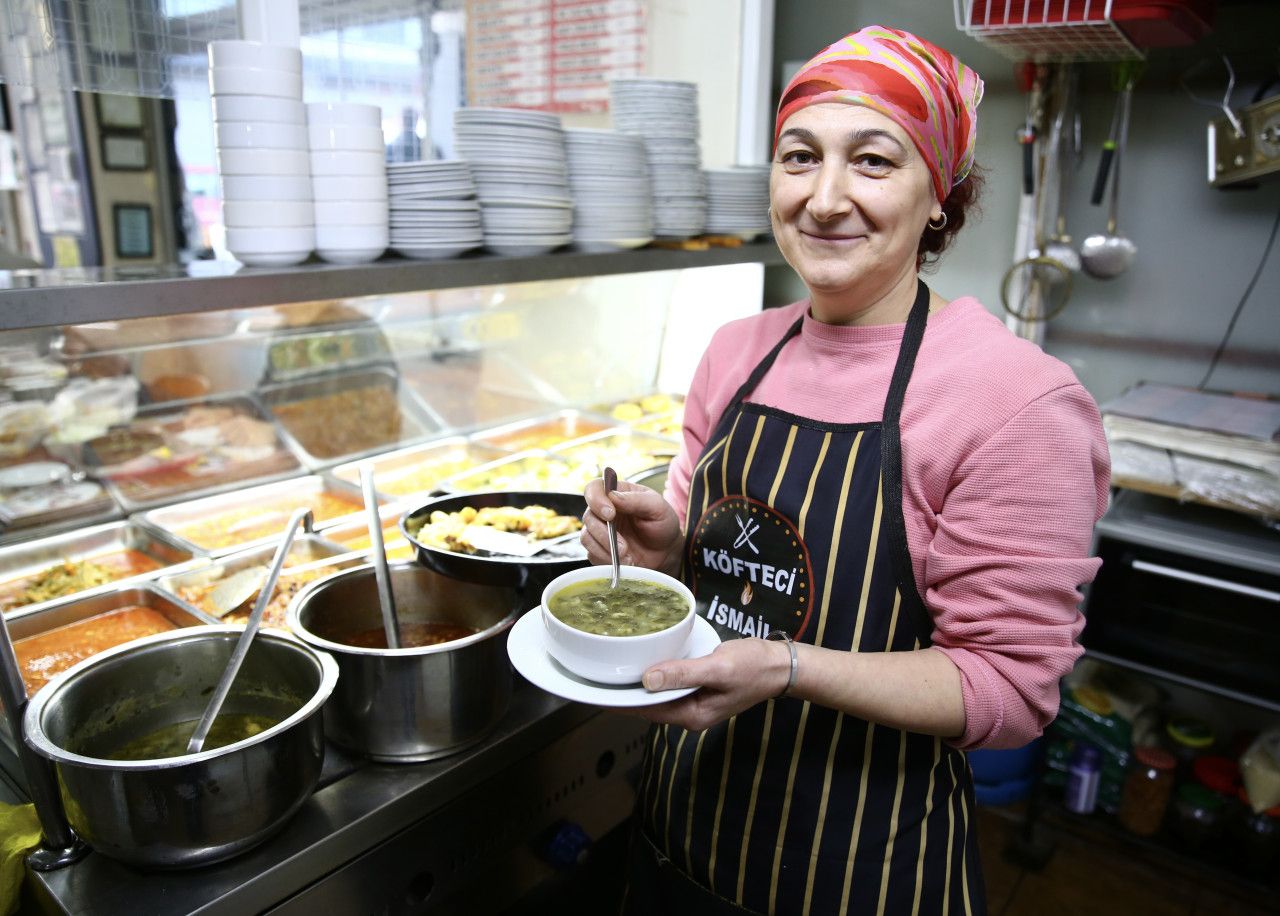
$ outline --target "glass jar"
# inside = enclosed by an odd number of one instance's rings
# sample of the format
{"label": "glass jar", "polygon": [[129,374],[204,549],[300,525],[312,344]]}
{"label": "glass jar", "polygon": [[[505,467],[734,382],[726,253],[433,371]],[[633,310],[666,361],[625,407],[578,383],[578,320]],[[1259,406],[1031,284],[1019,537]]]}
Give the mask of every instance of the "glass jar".
{"label": "glass jar", "polygon": [[1124,785],[1118,818],[1129,831],[1140,836],[1152,836],[1160,830],[1174,784],[1174,777],[1177,761],[1171,753],[1159,747],[1136,747]]}
{"label": "glass jar", "polygon": [[1171,823],[1174,832],[1187,850],[1197,852],[1208,848],[1221,837],[1223,830],[1223,819],[1225,800],[1221,795],[1202,785],[1195,783],[1186,783],[1178,786],[1174,796]]}
{"label": "glass jar", "polygon": [[1264,880],[1273,881],[1280,866],[1280,806],[1256,813],[1249,803],[1247,792],[1242,787],[1239,800],[1243,803],[1240,820],[1235,825],[1234,833],[1241,865],[1247,873]]}
{"label": "glass jar", "polygon": [[1215,741],[1215,733],[1213,727],[1208,723],[1198,719],[1183,716],[1171,718],[1167,721],[1165,728],[1165,744],[1177,760],[1177,769],[1181,779],[1190,779],[1195,760],[1210,751]]}

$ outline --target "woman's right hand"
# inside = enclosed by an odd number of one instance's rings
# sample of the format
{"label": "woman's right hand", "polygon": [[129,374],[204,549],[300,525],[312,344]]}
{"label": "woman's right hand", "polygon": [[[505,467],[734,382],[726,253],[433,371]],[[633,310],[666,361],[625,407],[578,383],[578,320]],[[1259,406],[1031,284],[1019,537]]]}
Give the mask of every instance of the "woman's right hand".
{"label": "woman's right hand", "polygon": [[587,487],[585,493],[588,508],[583,518],[584,524],[582,540],[592,564],[607,564],[611,562],[606,523],[614,520],[617,530],[620,563],[658,570],[678,577],[684,539],[675,511],[659,493],[647,487],[621,480],[616,490],[606,495],[602,480],[596,478]]}

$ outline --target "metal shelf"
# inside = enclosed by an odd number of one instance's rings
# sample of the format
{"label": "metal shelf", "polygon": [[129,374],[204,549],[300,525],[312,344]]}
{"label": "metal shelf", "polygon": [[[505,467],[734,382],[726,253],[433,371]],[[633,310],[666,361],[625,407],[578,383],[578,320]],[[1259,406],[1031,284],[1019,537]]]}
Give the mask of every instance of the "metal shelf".
{"label": "metal shelf", "polygon": [[784,260],[772,239],[730,248],[711,248],[703,251],[646,249],[596,254],[568,252],[536,257],[469,256],[452,260],[423,261],[389,258],[368,265],[348,266],[314,263],[286,269],[248,268],[233,262],[197,262],[185,267],[55,270],[0,272],[0,331],[152,317],[360,296],[747,263],[782,264]]}

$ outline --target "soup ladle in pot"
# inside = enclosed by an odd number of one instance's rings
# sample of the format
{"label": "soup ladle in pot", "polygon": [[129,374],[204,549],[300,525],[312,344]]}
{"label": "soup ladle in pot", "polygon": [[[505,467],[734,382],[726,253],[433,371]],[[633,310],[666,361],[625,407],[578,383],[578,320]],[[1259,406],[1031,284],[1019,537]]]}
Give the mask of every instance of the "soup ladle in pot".
{"label": "soup ladle in pot", "polygon": [[383,535],[372,471],[368,465],[361,465],[360,478],[370,534],[370,552],[373,565],[382,618],[388,649],[401,649],[400,632],[383,539]]}
{"label": "soup ladle in pot", "polygon": [[[611,557],[612,569],[610,588],[616,588],[619,583],[620,567],[616,527],[614,521],[608,521],[606,525]],[[617,476],[615,470],[606,466],[603,470],[603,481],[606,494],[615,491],[617,487]]]}
{"label": "soup ladle in pot", "polygon": [[266,609],[275,590],[285,560],[288,556],[298,529],[306,521],[310,528],[311,509],[301,508],[294,512],[273,559],[265,581],[261,588],[255,605],[236,644],[226,668],[222,674],[187,746],[186,754],[196,754],[202,750],[210,730],[226,699],[259,628]]}

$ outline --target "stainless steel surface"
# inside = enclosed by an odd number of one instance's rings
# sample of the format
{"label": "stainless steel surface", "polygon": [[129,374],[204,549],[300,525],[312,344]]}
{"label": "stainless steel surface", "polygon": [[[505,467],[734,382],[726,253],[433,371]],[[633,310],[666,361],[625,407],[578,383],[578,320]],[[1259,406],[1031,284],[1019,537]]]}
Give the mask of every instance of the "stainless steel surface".
{"label": "stainless steel surface", "polygon": [[140,867],[173,868],[215,862],[252,847],[276,832],[309,796],[318,779],[324,754],[321,708],[338,678],[333,660],[284,635],[264,631],[253,644],[227,711],[279,716],[279,723],[248,739],[198,754],[154,760],[118,761],[103,758],[104,752],[158,728],[193,719],[204,705],[206,688],[225,667],[240,628],[200,627],[138,640],[86,661],[36,695],[23,717],[27,740],[37,752],[55,762],[71,827],[100,853]]}
{"label": "stainless steel surface", "polygon": [[274,592],[282,570],[300,526],[309,521],[311,515],[309,509],[299,509],[294,512],[274,555],[255,605],[246,622],[228,662],[217,683],[187,745],[187,755],[200,754],[214,721],[220,713],[260,627],[265,610]]}
{"label": "stainless steel surface", "polygon": [[579,464],[586,463],[594,464],[598,473],[602,464],[614,465],[623,478],[674,459],[681,445],[676,440],[626,428],[608,430],[547,450],[552,454]]}
{"label": "stainless steel surface", "polygon": [[[408,386],[402,384],[393,368],[380,367],[353,371],[327,373],[292,382],[263,386],[256,391],[271,413],[285,440],[309,468],[317,470],[419,442],[445,431],[443,421],[421,402]],[[302,400],[376,386],[389,388],[395,393],[404,428],[399,439],[371,448],[328,457],[314,455],[289,427],[277,411],[281,406]]]}
{"label": "stainless steel surface", "polygon": [[[157,570],[116,580],[111,583],[78,593],[107,591],[122,585],[153,579],[170,567],[187,567],[203,562],[203,552],[164,533],[130,521],[120,521],[64,533],[36,541],[26,542],[0,549],[0,579],[10,581],[36,574],[58,562],[91,560],[102,555],[127,550],[135,550],[147,554],[162,564]],[[63,599],[50,600],[22,606],[9,613],[10,617],[39,610]]]}
{"label": "stainless steel surface", "polygon": [[[620,574],[619,568],[620,564],[617,540],[617,532],[615,523],[611,519],[606,522],[611,562],[610,588],[617,588]],[[617,475],[613,468],[607,466],[603,472],[603,482],[606,495],[617,489]]]}
{"label": "stainless steel surface", "polygon": [[403,500],[427,495],[438,490],[438,485],[424,490],[407,491],[395,484],[420,466],[466,459],[477,466],[509,454],[504,450],[472,442],[465,436],[454,436],[336,466],[329,473],[335,478],[353,486],[359,484],[359,466],[367,464],[373,468],[376,489],[385,499]]}
{"label": "stainless steel surface", "polygon": [[340,672],[339,685],[325,711],[326,733],[333,742],[385,762],[425,761],[453,752],[480,739],[501,719],[510,699],[512,677],[506,651],[506,633],[518,616],[518,594],[516,589],[474,585],[443,576],[410,562],[390,565],[391,580],[400,623],[444,623],[473,628],[478,632],[465,638],[430,646],[394,650],[358,648],[334,641],[333,635],[381,628],[373,568],[365,565],[308,585],[291,604],[288,619],[292,633],[337,659]]}
{"label": "stainless steel surface", "polygon": [[665,492],[666,483],[670,465],[663,466],[647,469],[628,478],[630,482],[636,483],[650,488],[661,494]]}
{"label": "stainless steel surface", "polygon": [[620,428],[619,423],[611,418],[575,409],[564,409],[477,431],[471,437],[471,441],[505,450],[509,453],[547,449],[546,445],[506,445],[501,441],[523,432],[546,424],[561,423],[568,427],[582,425],[583,429],[566,435],[562,441],[554,444],[559,446],[612,429]]}
{"label": "stainless steel surface", "polygon": [[564,882],[568,874],[565,864],[551,864],[553,843],[562,856],[573,853],[569,843],[588,841],[582,851],[594,859],[596,843],[626,822],[636,802],[632,780],[638,778],[647,724],[635,718],[605,713],[592,718],[533,755],[509,761],[505,771],[484,784],[459,795],[400,834],[389,839],[270,912],[270,916],[311,916],[316,912],[420,914],[471,916],[504,912],[514,904],[520,912],[547,912],[526,907],[526,895],[546,882]]}
{"label": "stainless steel surface", "polygon": [[[254,566],[261,566],[269,562],[276,548],[271,544],[264,544],[244,551],[214,559],[206,566],[159,576],[154,583],[155,587],[173,596],[180,596],[184,587],[208,585]],[[290,555],[291,567],[320,560],[332,560],[337,568],[345,568],[357,563],[352,558],[344,561],[338,558],[346,552],[339,546],[316,534],[303,534],[296,537]]]}
{"label": "stainless steel surface", "polygon": [[370,540],[369,552],[375,573],[379,607],[388,649],[401,649],[400,631],[397,619],[395,600],[392,589],[385,548],[382,535],[382,522],[378,509],[378,501],[374,487],[372,471],[367,466],[361,469],[361,485],[365,503],[365,509]]}
{"label": "stainless steel surface", "polygon": [[232,406],[240,408],[244,414],[270,424],[276,433],[280,452],[288,457],[291,466],[280,471],[246,479],[240,478],[205,486],[194,485],[188,489],[170,489],[146,498],[135,498],[124,493],[118,484],[109,479],[102,481],[107,490],[126,513],[136,513],[172,503],[176,500],[191,500],[242,489],[248,483],[258,485],[286,479],[300,474],[303,470],[298,458],[290,448],[277,425],[273,423],[256,398],[250,394],[242,393],[236,395],[214,396],[184,401],[169,401],[139,409],[132,426],[151,418],[177,413],[193,406]]}
{"label": "stainless steel surface", "polygon": [[[16,747],[21,767],[41,828],[41,855],[28,860],[37,871],[47,871],[70,864],[87,854],[88,848],[76,838],[69,825],[58,790],[54,769],[49,761],[38,756],[22,739],[19,725]],[[28,697],[7,626],[0,617],[0,702],[16,723],[21,723],[28,705]]]}
{"label": "stainless steel surface", "polygon": [[312,475],[246,488],[150,510],[135,517],[140,523],[163,531],[173,540],[214,557],[218,557],[276,543],[279,533],[226,547],[203,548],[179,534],[185,526],[208,520],[212,516],[242,507],[263,506],[290,499],[304,500],[322,493],[333,493],[348,497],[354,502],[350,514],[312,522],[315,532],[360,518],[358,487],[329,477]]}
{"label": "stainless steel surface", "polygon": [[771,239],[732,248],[713,248],[703,251],[653,249],[597,254],[566,252],[546,256],[515,258],[485,255],[431,262],[389,259],[373,264],[353,266],[314,264],[285,269],[246,268],[233,262],[197,262],[187,267],[53,270],[0,272],[1,330],[136,318],[380,294],[677,269],[743,263],[783,264],[782,256]]}
{"label": "stainless steel surface", "polygon": [[[291,899],[395,837],[401,836],[453,801],[480,787],[499,787],[527,769],[532,756],[569,739],[581,725],[599,729],[607,723],[619,738],[604,738],[585,759],[594,765],[611,751],[616,763],[604,778],[614,781],[633,777],[645,724],[637,719],[609,714],[555,698],[521,680],[513,692],[511,707],[487,739],[455,755],[417,766],[391,767],[344,758],[339,750],[329,747],[322,784],[281,832],[258,848],[211,868],[150,875],[95,853],[68,870],[28,878],[38,909],[49,913],[104,916],[175,916],[197,912],[203,916],[239,916],[266,911]],[[550,824],[568,804],[586,796],[589,808],[601,779],[590,766],[562,771],[584,779],[583,792],[564,793],[557,804],[554,792],[568,786],[569,780],[544,786],[536,812],[527,807],[505,812],[513,818],[523,812]],[[389,912],[392,899],[403,907],[404,893],[415,874],[378,871],[376,879],[364,886],[357,912]],[[495,883],[483,855],[472,866],[485,872],[480,880]],[[324,912],[345,910],[338,903],[352,898],[335,896]],[[389,907],[377,909],[368,898],[381,893]],[[489,820],[471,819],[471,828],[488,826]],[[577,751],[572,758],[580,764],[585,756]],[[448,836],[437,833],[437,841],[448,842]]]}
{"label": "stainless steel surface", "polygon": [[[497,484],[483,480],[495,472],[503,472],[509,469],[514,470],[522,463],[531,460],[547,462],[560,468],[566,476],[574,469],[572,463],[545,450],[527,450],[519,452],[508,453],[504,456],[445,478],[439,485],[439,491],[448,494],[464,494],[496,489],[517,489],[515,485],[509,486],[507,481]],[[531,489],[522,485],[519,489]]]}
{"label": "stainless steel surface", "polygon": [[[7,622],[10,635],[16,640],[24,639],[104,613],[125,607],[142,606],[156,611],[180,628],[215,623],[213,619],[180,599],[165,593],[157,582],[145,582],[112,588],[105,591],[68,597],[30,614],[9,618]],[[177,575],[191,575],[196,571],[188,571]]]}

